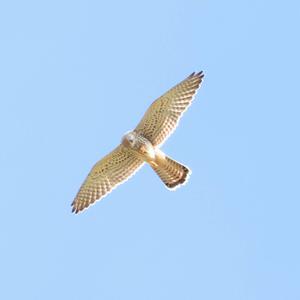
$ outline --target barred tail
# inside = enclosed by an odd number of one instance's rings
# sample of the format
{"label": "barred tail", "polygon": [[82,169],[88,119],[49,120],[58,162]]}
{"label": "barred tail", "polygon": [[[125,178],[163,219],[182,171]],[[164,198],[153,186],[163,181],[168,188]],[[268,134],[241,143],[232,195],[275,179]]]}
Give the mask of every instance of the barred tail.
{"label": "barred tail", "polygon": [[166,156],[165,155],[164,159],[160,159],[157,163],[158,164],[150,164],[153,169],[158,175],[164,183],[168,189],[174,189],[179,186],[185,183],[187,180],[189,176],[190,171],[188,168],[172,159]]}

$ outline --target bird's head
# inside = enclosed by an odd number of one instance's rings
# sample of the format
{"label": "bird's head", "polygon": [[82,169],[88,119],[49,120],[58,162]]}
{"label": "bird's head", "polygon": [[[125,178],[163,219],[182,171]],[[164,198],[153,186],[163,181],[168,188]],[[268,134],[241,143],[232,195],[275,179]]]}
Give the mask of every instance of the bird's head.
{"label": "bird's head", "polygon": [[133,131],[127,133],[123,136],[122,140],[122,144],[125,146],[129,147],[134,148],[134,147],[136,143],[136,133]]}

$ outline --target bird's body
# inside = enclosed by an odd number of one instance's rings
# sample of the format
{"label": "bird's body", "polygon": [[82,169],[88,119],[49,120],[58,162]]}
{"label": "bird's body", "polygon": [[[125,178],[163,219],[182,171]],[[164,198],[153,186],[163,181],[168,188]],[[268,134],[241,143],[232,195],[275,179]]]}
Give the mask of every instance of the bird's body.
{"label": "bird's body", "polygon": [[122,140],[122,144],[130,150],[135,152],[143,161],[148,163],[153,169],[161,178],[168,188],[171,189],[175,187],[184,182],[189,172],[188,168],[171,159],[164,154],[158,147],[153,146],[151,142],[148,139],[134,131],[128,133],[124,136]]}
{"label": "bird's body", "polygon": [[135,173],[145,162],[149,164],[169,189],[173,189],[181,185],[186,182],[190,171],[187,167],[165,155],[160,149],[161,145],[175,129],[182,114],[191,103],[197,90],[202,82],[203,72],[192,74],[161,97],[153,102],[136,128],[132,131],[125,134],[119,146],[95,165],[82,185],[76,197],[72,203],[73,208],[72,211],[77,213],[83,210],[96,201],[104,197],[114,188],[125,181]]}
{"label": "bird's body", "polygon": [[121,142],[124,146],[133,151],[144,160],[149,163],[155,160],[156,156],[156,152],[154,147],[150,141],[148,139],[132,130],[131,132],[125,134]]}

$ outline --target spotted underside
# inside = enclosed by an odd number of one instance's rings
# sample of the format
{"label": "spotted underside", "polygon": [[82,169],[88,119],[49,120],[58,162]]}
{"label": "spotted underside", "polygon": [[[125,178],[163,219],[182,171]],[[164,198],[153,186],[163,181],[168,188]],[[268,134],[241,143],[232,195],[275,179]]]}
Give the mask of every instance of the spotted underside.
{"label": "spotted underside", "polygon": [[[134,131],[142,138],[146,138],[153,146],[161,145],[175,129],[179,120],[183,113],[191,103],[203,79],[203,72],[193,73],[162,96],[152,103],[152,104],[146,112],[143,118]],[[137,171],[143,164],[145,159],[130,149],[121,144],[113,151],[98,162],[92,169],[80,189],[72,204],[72,211],[77,213],[83,210],[96,201],[101,199],[109,193],[114,188],[125,181]],[[173,188],[174,185],[186,179],[189,170],[182,166],[176,170],[176,162],[169,161],[169,164],[162,164],[162,169],[156,168],[155,170],[168,187]]]}
{"label": "spotted underside", "polygon": [[143,164],[143,160],[135,155],[136,154],[127,148],[121,145],[103,158],[103,159],[96,163],[90,172],[85,181],[82,185],[75,199],[72,204],[73,208],[72,211],[77,213],[92,204],[97,200],[99,200],[109,193],[113,188],[125,181],[137,171],[139,167]]}
{"label": "spotted underside", "polygon": [[183,113],[191,103],[201,83],[204,76],[203,71],[198,73],[193,73],[184,80],[155,101],[151,105],[146,112],[143,118],[136,128],[135,131],[146,137],[155,146],[162,144],[176,128],[179,120]]}

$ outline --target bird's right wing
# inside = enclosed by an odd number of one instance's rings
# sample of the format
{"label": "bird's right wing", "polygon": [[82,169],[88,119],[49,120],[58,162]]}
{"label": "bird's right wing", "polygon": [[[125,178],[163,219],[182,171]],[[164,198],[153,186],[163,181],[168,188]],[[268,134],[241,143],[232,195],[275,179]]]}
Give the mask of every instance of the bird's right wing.
{"label": "bird's right wing", "polygon": [[175,129],[183,113],[191,103],[201,83],[204,76],[203,71],[198,73],[193,73],[184,80],[171,89],[155,101],[151,105],[146,112],[143,118],[135,129],[135,131],[145,137],[155,146],[162,144]]}
{"label": "bird's right wing", "polygon": [[109,193],[114,188],[128,179],[143,165],[143,160],[136,156],[136,154],[120,144],[118,147],[98,162],[93,167],[80,189],[72,204],[72,212],[78,213],[86,208],[97,200],[101,199]]}

